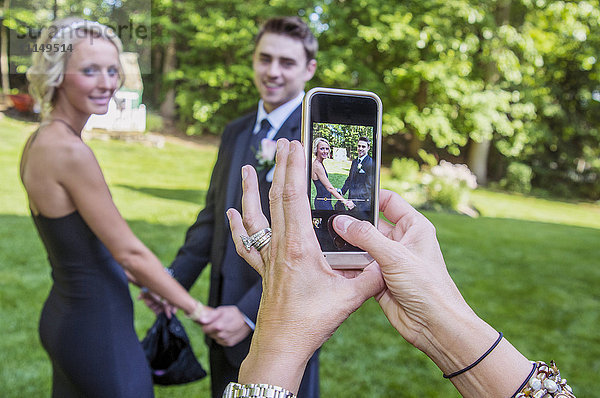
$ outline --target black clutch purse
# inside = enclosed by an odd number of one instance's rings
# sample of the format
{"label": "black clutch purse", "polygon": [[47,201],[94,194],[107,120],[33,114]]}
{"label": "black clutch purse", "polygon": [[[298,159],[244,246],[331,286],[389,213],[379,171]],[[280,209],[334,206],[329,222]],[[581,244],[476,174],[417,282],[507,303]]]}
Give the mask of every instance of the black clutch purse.
{"label": "black clutch purse", "polygon": [[163,312],[157,316],[156,321],[148,331],[141,343],[152,371],[153,383],[161,385],[170,385],[187,383],[204,378],[207,374],[194,355],[189,339],[181,323],[174,314],[169,320]]}

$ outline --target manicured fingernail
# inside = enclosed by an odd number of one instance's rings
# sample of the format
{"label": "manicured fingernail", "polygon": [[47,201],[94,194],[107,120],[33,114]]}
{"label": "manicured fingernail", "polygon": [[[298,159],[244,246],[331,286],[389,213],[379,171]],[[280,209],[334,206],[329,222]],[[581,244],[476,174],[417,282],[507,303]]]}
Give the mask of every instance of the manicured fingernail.
{"label": "manicured fingernail", "polygon": [[334,218],[334,222],[337,230],[341,232],[345,233],[350,225],[354,221],[351,217],[343,215],[339,215]]}
{"label": "manicured fingernail", "polygon": [[231,220],[231,209],[228,209],[226,212],[226,214],[228,218],[228,220]]}
{"label": "manicured fingernail", "polygon": [[245,180],[248,174],[247,167],[249,166],[243,166],[241,170],[242,176],[242,181]]}
{"label": "manicured fingernail", "polygon": [[296,146],[295,142],[291,142],[290,145],[289,153],[291,154],[292,153],[296,150]]}

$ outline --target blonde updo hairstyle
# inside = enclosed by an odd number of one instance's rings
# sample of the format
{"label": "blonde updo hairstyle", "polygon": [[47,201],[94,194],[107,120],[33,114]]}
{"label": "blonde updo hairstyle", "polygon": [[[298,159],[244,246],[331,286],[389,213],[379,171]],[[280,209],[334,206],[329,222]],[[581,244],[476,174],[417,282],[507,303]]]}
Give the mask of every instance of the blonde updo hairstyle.
{"label": "blonde updo hairstyle", "polygon": [[[42,51],[34,52],[32,56],[32,65],[28,70],[26,74],[29,85],[29,91],[41,108],[42,117],[48,116],[55,104],[57,89],[63,82],[66,65],[73,48],[82,39],[104,39],[111,42],[117,49],[120,56],[122,49],[122,43],[118,37],[112,29],[97,22],[91,21],[76,17],[70,17],[55,21],[50,26],[43,29],[37,42],[37,48],[48,45],[55,49],[53,45],[58,45],[58,50],[52,51]],[[123,77],[122,68],[119,62],[119,80],[122,85]]]}
{"label": "blonde updo hairstyle", "polygon": [[316,158],[319,144],[322,142],[326,143],[327,145],[331,147],[327,139],[320,137],[318,138],[316,138],[313,142],[313,146],[312,148],[313,154]]}

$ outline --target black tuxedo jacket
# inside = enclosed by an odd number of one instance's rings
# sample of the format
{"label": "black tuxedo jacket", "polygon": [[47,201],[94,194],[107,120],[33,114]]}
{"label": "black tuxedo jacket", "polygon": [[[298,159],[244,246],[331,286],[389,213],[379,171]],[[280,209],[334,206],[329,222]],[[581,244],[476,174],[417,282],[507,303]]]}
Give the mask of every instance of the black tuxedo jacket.
{"label": "black tuxedo jacket", "polygon": [[[367,154],[360,165],[364,173],[360,173],[358,169],[358,159],[354,159],[352,162],[348,177],[345,182],[341,190],[344,195],[348,190],[349,192],[348,199],[371,199],[371,194],[373,182],[373,159]],[[368,210],[370,207],[370,202],[356,202],[357,209]]]}
{"label": "black tuxedo jacket", "polygon": [[[261,278],[255,270],[237,255],[230,233],[229,224],[225,213],[228,208],[235,207],[241,214],[241,168],[249,158],[255,162],[254,156],[249,153],[250,139],[256,120],[256,111],[238,119],[227,125],[223,134],[216,163],[213,170],[204,208],[199,214],[196,221],[187,231],[184,245],[180,249],[171,266],[175,277],[188,291],[207,264],[211,263],[210,288],[208,306],[228,305],[235,305],[251,320],[255,323],[262,291]],[[292,140],[300,140],[301,106],[298,106],[278,131],[274,139],[285,138]],[[231,364],[238,367],[249,351],[251,335],[235,347],[224,347],[226,355]],[[269,170],[258,171],[260,193],[263,212],[270,221],[268,194],[271,184],[265,180]]]}

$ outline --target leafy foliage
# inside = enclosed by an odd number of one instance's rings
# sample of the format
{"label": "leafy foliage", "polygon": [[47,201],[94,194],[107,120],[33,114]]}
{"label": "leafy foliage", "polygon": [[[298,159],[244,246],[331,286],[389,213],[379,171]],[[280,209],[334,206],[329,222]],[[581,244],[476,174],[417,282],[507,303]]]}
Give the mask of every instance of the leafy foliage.
{"label": "leafy foliage", "polygon": [[[313,131],[313,135],[315,138],[322,137],[326,139],[330,144],[332,148],[344,148],[349,159],[358,158],[357,144],[360,137],[368,138],[369,142],[373,142],[373,128],[369,126],[348,125],[325,123],[314,123]],[[372,157],[372,149],[370,146],[368,153]]]}
{"label": "leafy foliage", "polygon": [[384,102],[384,133],[388,135],[408,133],[420,140],[430,139],[437,148],[444,148],[452,154],[459,155],[469,139],[480,140],[498,135],[507,139],[502,150],[508,154],[519,151],[524,138],[507,140],[516,135],[525,135],[523,120],[530,120],[535,114],[533,106],[523,103],[519,96],[513,94],[511,88],[498,85],[486,85],[485,72],[481,66],[497,58],[502,60],[503,74],[513,80],[520,80],[519,57],[515,54],[521,41],[514,29],[498,30],[490,13],[493,2],[480,2],[428,0],[417,2],[411,1],[398,4],[363,1],[360,5],[353,2],[332,2],[325,8],[320,20],[327,21],[330,28],[319,37],[326,60],[319,73],[324,85],[331,86],[359,87],[377,92]]}
{"label": "leafy foliage", "polygon": [[519,156],[522,161],[531,165],[535,174],[533,183],[563,196],[583,195],[596,200],[600,199],[600,110],[600,68],[597,59],[600,49],[600,10],[598,1],[571,2],[567,1],[554,1],[534,10],[528,20],[528,33],[539,50],[541,61],[526,82],[526,95],[530,96],[537,109],[538,117],[535,122],[537,140]]}
{"label": "leafy foliage", "polygon": [[501,186],[511,191],[523,193],[529,193],[531,190],[531,182],[533,175],[531,167],[525,164],[517,162],[513,162],[508,167],[506,175],[507,176],[500,181]]}
{"label": "leafy foliage", "polygon": [[[157,0],[151,2],[152,30],[152,73],[144,76],[146,104],[160,105],[169,89],[175,88],[178,119],[189,134],[220,133],[225,124],[256,106],[257,94],[254,87],[251,61],[254,37],[263,21],[275,15],[299,15],[308,21],[319,40],[318,69],[309,86],[355,88],[377,92],[384,102],[383,132],[394,156],[408,155],[418,160],[418,152],[421,147],[439,158],[462,162],[477,143],[491,141],[493,156],[489,160],[493,180],[504,178],[509,164],[517,162],[530,166],[534,174],[531,184],[564,195],[578,195],[600,200],[600,91],[600,0],[491,0],[483,2],[472,0],[410,0],[401,2],[369,0],[269,0],[233,0],[226,2],[214,0]],[[59,15],[87,13],[89,18],[107,22],[122,14],[124,8],[142,10],[131,17],[143,24],[146,0],[123,0],[115,3],[66,0],[60,3]],[[10,18],[3,20],[6,26],[16,27],[16,19],[31,24],[49,20],[51,7],[41,0],[12,1]],[[13,60],[22,71],[27,62],[16,56]],[[175,54],[175,67],[167,67],[168,54]]]}
{"label": "leafy foliage", "polygon": [[226,123],[240,116],[256,106],[257,94],[253,84],[252,57],[254,46],[254,38],[261,23],[270,17],[280,15],[297,15],[310,3],[299,1],[286,1],[274,0],[267,2],[236,0],[225,2],[215,0],[173,1],[155,2],[155,15],[159,15],[155,28],[160,32],[155,41],[158,52],[172,36],[176,41],[177,68],[163,78],[162,90],[172,87],[176,87],[176,100],[180,120],[186,125],[188,134],[221,133]]}

